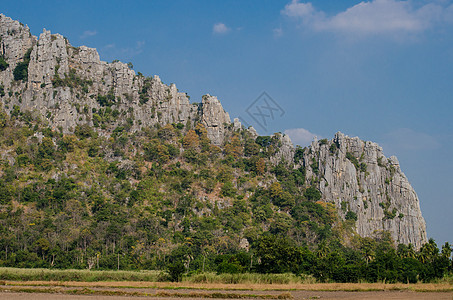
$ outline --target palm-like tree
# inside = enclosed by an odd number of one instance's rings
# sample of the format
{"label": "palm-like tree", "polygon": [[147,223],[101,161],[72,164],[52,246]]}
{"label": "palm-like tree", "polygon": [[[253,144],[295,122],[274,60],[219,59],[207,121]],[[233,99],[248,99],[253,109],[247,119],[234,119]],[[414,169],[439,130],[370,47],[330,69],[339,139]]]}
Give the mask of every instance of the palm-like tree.
{"label": "palm-like tree", "polygon": [[416,258],[416,252],[412,244],[409,244],[407,247],[407,257],[410,258]]}
{"label": "palm-like tree", "polygon": [[361,240],[360,250],[361,250],[362,255],[365,260],[367,264],[375,258],[375,243],[371,238],[367,237]]}
{"label": "palm-like tree", "polygon": [[319,258],[323,258],[327,256],[329,254],[330,250],[330,249],[325,242],[323,242],[319,244],[317,251],[317,255]]}
{"label": "palm-like tree", "polygon": [[422,263],[424,264],[429,258],[426,251],[420,251],[418,254],[418,260]]}
{"label": "palm-like tree", "polygon": [[402,259],[408,257],[408,246],[407,246],[404,244],[399,244],[397,248],[397,255]]}
{"label": "palm-like tree", "polygon": [[446,243],[442,246],[442,250],[441,252],[443,257],[448,258],[446,259],[450,259],[452,252],[452,247],[448,242],[444,242]]}
{"label": "palm-like tree", "polygon": [[438,255],[439,251],[435,242],[434,239],[430,238],[428,243],[423,244],[418,255],[419,260],[423,263],[430,262],[432,262],[437,255]]}

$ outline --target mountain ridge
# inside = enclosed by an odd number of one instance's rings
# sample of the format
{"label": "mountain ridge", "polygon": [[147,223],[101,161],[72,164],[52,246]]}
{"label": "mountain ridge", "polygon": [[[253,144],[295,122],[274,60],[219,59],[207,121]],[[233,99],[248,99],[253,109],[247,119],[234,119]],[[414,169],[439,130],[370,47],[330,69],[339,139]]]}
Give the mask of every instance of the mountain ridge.
{"label": "mountain ridge", "polygon": [[[242,157],[247,145],[247,140],[234,140],[237,135],[254,139],[258,137],[254,128],[242,128],[237,119],[233,123],[217,98],[208,94],[203,96],[200,103],[190,103],[188,96],[178,91],[175,84],[164,85],[158,76],[146,77],[134,71],[126,64],[116,61],[109,63],[103,62],[95,49],[84,46],[74,47],[61,35],[44,30],[38,39],[32,35],[27,27],[1,14],[0,19],[1,55],[8,66],[0,72],[0,81],[5,94],[2,98],[3,106],[9,116],[14,116],[15,110],[31,112],[34,117],[39,117],[54,130],[70,136],[82,125],[92,127],[100,136],[111,137],[119,127],[128,132],[140,132],[149,127],[161,128],[171,124],[184,128],[187,137],[190,130],[196,131],[202,142],[204,135],[212,145],[220,147],[237,158]],[[357,138],[350,138],[338,132],[332,140],[316,140],[307,148],[294,147],[287,135],[275,134],[267,140],[263,136],[258,144],[262,151],[273,152],[268,158],[269,167],[283,165],[292,172],[300,169],[303,187],[316,187],[322,195],[313,199],[324,205],[333,203],[341,220],[355,220],[354,230],[361,236],[372,236],[378,231],[388,231],[396,243],[413,244],[417,250],[427,241],[425,222],[421,214],[418,197],[400,167],[396,157],[386,158],[378,145],[371,142],[364,142]],[[266,188],[272,186],[272,178],[260,183]],[[282,174],[275,172],[277,180]],[[279,209],[286,209],[284,203]]]}

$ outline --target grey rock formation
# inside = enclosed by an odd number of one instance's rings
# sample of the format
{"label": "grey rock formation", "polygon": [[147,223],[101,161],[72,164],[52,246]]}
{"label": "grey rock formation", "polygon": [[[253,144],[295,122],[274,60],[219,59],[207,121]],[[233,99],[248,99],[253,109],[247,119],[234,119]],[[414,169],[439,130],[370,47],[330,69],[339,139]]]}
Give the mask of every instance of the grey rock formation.
{"label": "grey rock formation", "polygon": [[206,128],[208,133],[208,137],[214,145],[221,145],[224,140],[226,130],[231,123],[231,121],[228,113],[224,111],[224,110],[219,100],[215,97],[208,94],[202,97],[202,102],[201,106],[202,114],[202,123]]}
{"label": "grey rock formation", "polygon": [[241,130],[242,129],[242,125],[239,119],[240,118],[234,118],[233,125],[233,129],[234,131],[239,130]]}
{"label": "grey rock formation", "polygon": [[295,149],[291,140],[288,135],[284,134],[276,133],[273,135],[277,137],[279,141],[279,145],[278,150],[275,155],[273,155],[270,159],[270,160],[273,164],[277,164],[282,161],[286,163],[287,164],[292,164],[294,156],[295,150]]}
{"label": "grey rock formation", "polygon": [[[5,94],[1,99],[4,109],[10,113],[15,107],[32,112],[53,127],[70,134],[77,125],[88,124],[95,127],[100,134],[108,136],[115,127],[122,126],[131,131],[137,131],[145,126],[164,125],[170,123],[182,123],[192,126],[199,121],[206,127],[208,137],[214,145],[222,145],[233,129],[238,131],[242,127],[238,119],[232,124],[229,116],[215,96],[203,95],[201,104],[191,103],[185,93],[180,93],[174,84],[165,85],[157,75],[152,78],[137,74],[125,64],[118,61],[110,63],[101,61],[96,49],[85,47],[74,47],[63,36],[44,30],[38,39],[30,34],[28,27],[0,14],[0,53],[9,65],[7,69],[0,72],[0,84],[4,86]],[[396,242],[414,244],[418,249],[426,240],[425,222],[421,214],[417,195],[401,170],[397,159],[393,157],[387,159],[378,145],[338,133],[333,140],[314,141],[310,148],[303,152],[307,183],[316,182],[323,196],[322,200],[334,203],[343,219],[349,211],[357,214],[356,231],[363,236],[372,236],[375,230],[388,230]],[[274,165],[284,160],[290,168],[296,151],[288,136],[277,134],[279,147],[271,161]],[[26,52],[31,50],[28,68],[28,78],[24,81],[14,79],[14,70],[18,63],[25,61]],[[253,137],[259,136],[251,126],[247,132]]]}
{"label": "grey rock formation", "polygon": [[[101,61],[96,50],[83,46],[77,48],[70,45],[68,40],[45,29],[38,39],[32,36],[28,28],[20,23],[2,15],[0,19],[1,53],[9,64],[8,69],[0,73],[0,82],[9,93],[3,100],[5,109],[9,112],[16,106],[23,110],[31,111],[40,116],[45,116],[45,120],[54,128],[59,128],[66,133],[72,132],[77,125],[86,123],[97,128],[100,133],[106,135],[117,126],[124,126],[133,131],[140,130],[143,126],[164,125],[170,123],[193,123],[200,119],[205,126],[213,144],[222,145],[225,135],[231,124],[230,117],[225,111],[217,98],[209,95],[204,96],[201,105],[191,104],[186,94],[179,92],[174,84],[165,85],[157,75],[150,79],[137,74],[125,64],[118,61],[110,63]],[[28,81],[14,81],[13,71],[18,62],[24,61],[24,56],[28,49],[32,49],[28,69]],[[118,114],[124,117],[117,118]]]}
{"label": "grey rock formation", "polygon": [[418,249],[427,239],[425,222],[422,216],[417,195],[404,174],[401,170],[398,161],[395,157],[386,158],[381,147],[375,143],[362,141],[357,137],[351,138],[339,132],[333,140],[314,141],[310,147],[304,153],[307,183],[314,178],[318,179],[318,188],[322,193],[323,201],[335,203],[339,214],[344,218],[349,210],[357,215],[356,230],[360,236],[373,236],[376,231],[389,231],[393,239],[397,243],[412,244]]}
{"label": "grey rock formation", "polygon": [[36,42],[36,38],[31,35],[29,28],[21,23],[3,15],[4,14],[0,14],[0,34],[1,38],[0,45],[0,54],[3,55],[9,64],[12,71],[18,62],[22,59],[27,50],[33,46]]}

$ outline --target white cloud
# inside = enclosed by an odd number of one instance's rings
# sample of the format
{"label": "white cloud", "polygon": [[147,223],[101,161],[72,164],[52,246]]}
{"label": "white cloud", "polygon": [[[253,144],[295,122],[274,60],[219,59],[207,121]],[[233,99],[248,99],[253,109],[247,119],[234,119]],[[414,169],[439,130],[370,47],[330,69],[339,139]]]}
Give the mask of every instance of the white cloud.
{"label": "white cloud", "polygon": [[84,39],[89,37],[94,36],[98,33],[97,32],[96,30],[87,30],[85,31],[84,31],[82,35],[79,37],[82,39]]}
{"label": "white cloud", "polygon": [[213,27],[213,33],[216,34],[224,34],[231,30],[223,23],[215,23]]}
{"label": "white cloud", "polygon": [[282,10],[282,14],[284,14],[291,17],[304,17],[312,15],[315,11],[311,3],[300,3],[299,0],[292,0],[292,2],[286,5],[284,9]]}
{"label": "white cloud", "polygon": [[306,146],[310,145],[313,140],[317,135],[313,133],[312,133],[306,129],[302,128],[295,128],[291,129],[287,129],[283,132],[290,137],[292,141],[295,145]]}
{"label": "white cloud", "polygon": [[407,128],[399,128],[384,135],[383,140],[383,147],[386,152],[395,153],[402,151],[412,151],[433,150],[437,149],[442,146],[439,141],[434,137],[428,134],[421,132],[417,132],[411,129]]}
{"label": "white cloud", "polygon": [[445,8],[438,4],[431,3],[415,9],[410,1],[390,0],[374,0],[360,3],[349,8],[333,16],[327,16],[324,12],[316,10],[311,3],[300,3],[299,0],[293,0],[280,12],[284,15],[298,19],[305,25],[317,31],[328,31],[363,35],[376,34],[413,33],[421,32],[428,28],[436,21],[449,19],[449,12],[453,6]]}

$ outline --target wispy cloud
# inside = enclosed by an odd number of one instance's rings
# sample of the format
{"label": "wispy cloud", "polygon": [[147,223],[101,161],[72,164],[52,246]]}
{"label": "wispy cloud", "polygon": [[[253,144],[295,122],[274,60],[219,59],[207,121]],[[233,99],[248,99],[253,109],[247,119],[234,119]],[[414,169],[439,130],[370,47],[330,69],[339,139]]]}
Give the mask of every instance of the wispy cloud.
{"label": "wispy cloud", "polygon": [[433,23],[450,19],[453,6],[444,7],[439,4],[432,3],[416,8],[411,1],[388,0],[375,0],[367,2],[361,2],[333,16],[328,16],[325,12],[315,9],[310,2],[304,3],[299,0],[293,0],[285,6],[281,13],[286,16],[297,19],[304,25],[316,31],[326,31],[344,33],[350,33],[358,35],[383,34],[419,33],[430,27]]}
{"label": "wispy cloud", "polygon": [[283,132],[290,137],[292,141],[295,145],[306,146],[310,145],[313,140],[317,135],[313,133],[312,133],[306,129],[302,128],[295,128],[291,129],[287,129]]}
{"label": "wispy cloud", "polygon": [[229,26],[228,28],[224,23],[217,23],[213,25],[213,33],[216,34],[225,34],[229,32],[230,30]]}
{"label": "wispy cloud", "polygon": [[82,35],[81,34],[80,38],[83,39],[97,35],[97,31],[95,30],[87,30],[85,31],[84,31]]}

